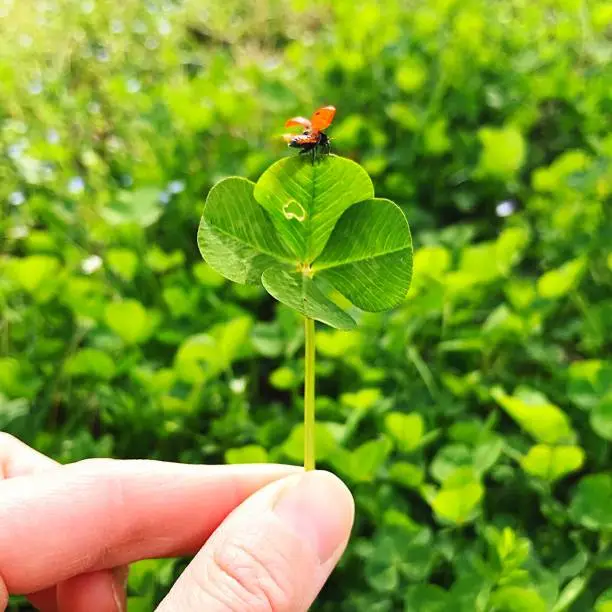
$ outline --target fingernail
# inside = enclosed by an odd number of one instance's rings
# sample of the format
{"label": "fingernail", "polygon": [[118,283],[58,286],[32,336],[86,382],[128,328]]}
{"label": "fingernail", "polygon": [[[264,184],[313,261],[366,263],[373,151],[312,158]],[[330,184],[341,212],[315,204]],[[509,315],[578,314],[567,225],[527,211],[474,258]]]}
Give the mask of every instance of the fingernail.
{"label": "fingernail", "polygon": [[113,576],[112,585],[113,596],[115,601],[116,607],[118,612],[125,612],[127,606],[126,601],[126,589],[129,569],[123,566],[112,569]]}
{"label": "fingernail", "polygon": [[348,489],[337,477],[328,472],[314,471],[288,479],[290,480],[280,492],[274,506],[274,510],[284,523],[309,542],[316,552],[322,564],[329,560],[338,548],[346,543],[352,526],[354,514],[354,502]]}

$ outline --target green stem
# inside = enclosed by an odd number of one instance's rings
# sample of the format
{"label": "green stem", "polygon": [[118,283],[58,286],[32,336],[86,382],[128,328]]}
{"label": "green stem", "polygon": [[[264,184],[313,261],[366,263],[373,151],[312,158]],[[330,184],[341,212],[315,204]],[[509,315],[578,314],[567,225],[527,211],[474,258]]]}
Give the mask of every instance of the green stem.
{"label": "green stem", "polygon": [[315,321],[305,316],[305,374],[304,397],[304,467],[306,471],[315,470]]}

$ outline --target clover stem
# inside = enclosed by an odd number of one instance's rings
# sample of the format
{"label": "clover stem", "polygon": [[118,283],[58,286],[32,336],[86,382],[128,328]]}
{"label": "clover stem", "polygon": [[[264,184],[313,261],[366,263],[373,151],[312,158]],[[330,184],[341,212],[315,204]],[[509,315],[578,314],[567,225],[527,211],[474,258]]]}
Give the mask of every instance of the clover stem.
{"label": "clover stem", "polygon": [[305,361],[304,410],[304,467],[306,471],[315,470],[315,323],[313,319],[305,317],[304,321],[305,325]]}

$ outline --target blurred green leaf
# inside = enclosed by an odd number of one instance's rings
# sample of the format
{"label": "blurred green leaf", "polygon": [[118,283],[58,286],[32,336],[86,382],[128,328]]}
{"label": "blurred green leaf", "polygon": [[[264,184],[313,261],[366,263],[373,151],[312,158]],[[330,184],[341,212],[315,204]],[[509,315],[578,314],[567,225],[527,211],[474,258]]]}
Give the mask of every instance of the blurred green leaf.
{"label": "blurred green leaf", "polygon": [[216,325],[206,334],[197,334],[186,339],[180,346],[175,356],[174,367],[181,379],[189,382],[200,383],[219,374],[229,368],[245,349],[245,343],[251,329],[252,319],[246,317],[238,317],[227,322]]}
{"label": "blurred green leaf", "polygon": [[480,171],[486,174],[502,178],[510,177],[521,168],[525,160],[527,146],[521,133],[515,126],[507,126],[500,128],[484,127],[479,130],[478,135],[483,147],[479,163]]}
{"label": "blurred green leaf", "polygon": [[415,489],[421,485],[424,479],[424,471],[422,467],[406,462],[395,462],[390,465],[389,470],[389,477],[395,482],[405,487]]}
{"label": "blurred green leaf", "polygon": [[508,586],[502,588],[495,592],[491,598],[491,605],[497,610],[501,612],[545,612],[548,610],[546,603],[535,589],[526,588],[515,586]]}
{"label": "blurred green leaf", "polygon": [[554,446],[543,444],[539,444],[532,447],[526,455],[521,459],[521,467],[528,473],[548,481],[553,482],[582,467],[585,458],[585,454],[582,448],[575,446]]}
{"label": "blurred green leaf", "polygon": [[[315,445],[317,458],[324,461],[331,453],[335,451],[338,445],[336,440],[333,435],[328,424],[319,421],[315,425]],[[303,463],[304,453],[304,425],[300,423],[293,427],[289,436],[282,445],[282,452],[291,460],[298,463]]]}
{"label": "blurred green leaf", "polygon": [[154,187],[143,187],[132,191],[121,191],[113,202],[101,210],[102,217],[111,225],[119,225],[131,223],[144,227],[148,227],[154,224],[160,217],[163,211],[160,199],[161,191]]}
{"label": "blurred green leaf", "polygon": [[395,441],[399,449],[403,452],[409,453],[418,448],[422,440],[425,429],[425,425],[422,416],[418,413],[405,414],[398,412],[390,412],[385,417],[385,428],[387,432]]}
{"label": "blurred green leaf", "polygon": [[525,393],[509,396],[501,388],[494,388],[491,395],[503,409],[526,431],[532,435],[537,441],[553,444],[563,442],[571,442],[575,437],[575,433],[567,416],[560,408],[538,397],[532,398]]}
{"label": "blurred green leaf", "polygon": [[575,522],[591,530],[597,530],[601,529],[608,530],[612,529],[612,477],[608,474],[592,474],[583,477],[580,481],[574,492],[569,509],[570,514]]}
{"label": "blurred green leaf", "polygon": [[597,599],[595,603],[594,612],[612,612],[612,587],[603,592]]}
{"label": "blurred green leaf", "polygon": [[114,331],[126,344],[138,344],[147,340],[150,336],[153,330],[155,323],[153,316],[147,311],[141,303],[135,300],[125,300],[118,302],[112,302],[108,304],[105,309],[105,320],[110,329]]}
{"label": "blurred green leaf", "polygon": [[455,524],[460,525],[473,520],[476,516],[480,502],[484,496],[485,490],[481,483],[475,479],[471,468],[458,468],[444,482],[442,488],[433,495],[431,501],[432,508],[439,519]]}
{"label": "blurred green leaf", "polygon": [[582,257],[566,263],[561,267],[547,272],[538,279],[537,289],[540,296],[549,299],[556,299],[568,293],[577,283],[584,269],[585,261]]}
{"label": "blurred green leaf", "polygon": [[292,369],[288,367],[282,367],[273,371],[270,376],[270,382],[272,386],[278,389],[283,389],[283,390],[295,388],[300,382],[300,380]]}
{"label": "blurred green leaf", "polygon": [[452,604],[448,592],[436,585],[422,584],[424,585],[412,585],[406,590],[404,600],[404,612],[446,612]]}
{"label": "blurred green leaf", "polygon": [[264,463],[268,463],[268,453],[263,447],[256,445],[248,445],[240,448],[230,448],[225,453],[225,462],[228,464],[241,464]]}
{"label": "blurred green leaf", "polygon": [[68,359],[66,363],[66,371],[73,376],[89,376],[106,380],[110,380],[114,377],[116,370],[115,362],[107,353],[93,348],[83,348]]}
{"label": "blurred green leaf", "polygon": [[138,267],[138,257],[132,250],[121,248],[114,249],[111,249],[105,253],[105,261],[114,274],[126,281],[131,281],[134,277]]}
{"label": "blurred green leaf", "polygon": [[591,413],[590,418],[590,422],[593,429],[598,435],[607,440],[612,440],[612,395],[601,398],[601,401],[596,404]]}

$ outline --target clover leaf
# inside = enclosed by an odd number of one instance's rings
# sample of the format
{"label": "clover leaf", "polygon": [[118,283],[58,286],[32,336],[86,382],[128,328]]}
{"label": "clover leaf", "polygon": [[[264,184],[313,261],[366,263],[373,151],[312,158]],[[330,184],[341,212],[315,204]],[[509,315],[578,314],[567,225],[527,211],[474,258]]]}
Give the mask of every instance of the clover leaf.
{"label": "clover leaf", "polygon": [[302,157],[287,158],[273,164],[256,183],[235,176],[219,181],[209,192],[198,231],[198,243],[201,254],[211,267],[230,280],[240,283],[261,283],[268,293],[279,301],[304,315],[305,330],[304,391],[304,464],[306,469],[315,469],[315,319],[340,330],[355,327],[355,320],[334,299],[334,290],[360,309],[373,312],[386,310],[401,303],[407,292],[412,278],[412,242],[408,223],[401,209],[390,200],[375,198],[372,182],[365,170],[353,161],[327,154],[315,164]]}
{"label": "clover leaf", "polygon": [[207,198],[198,233],[199,249],[210,266],[229,279],[239,283],[261,283],[274,298],[308,317],[340,329],[354,328],[355,320],[332,300],[329,289],[334,289],[360,309],[375,312],[394,307],[404,299],[410,284],[412,273],[412,243],[408,223],[401,209],[391,201],[374,197],[373,185],[366,171],[356,163],[331,154],[314,164],[301,157],[286,158],[272,165],[256,183],[237,177],[224,179],[212,188]]}

